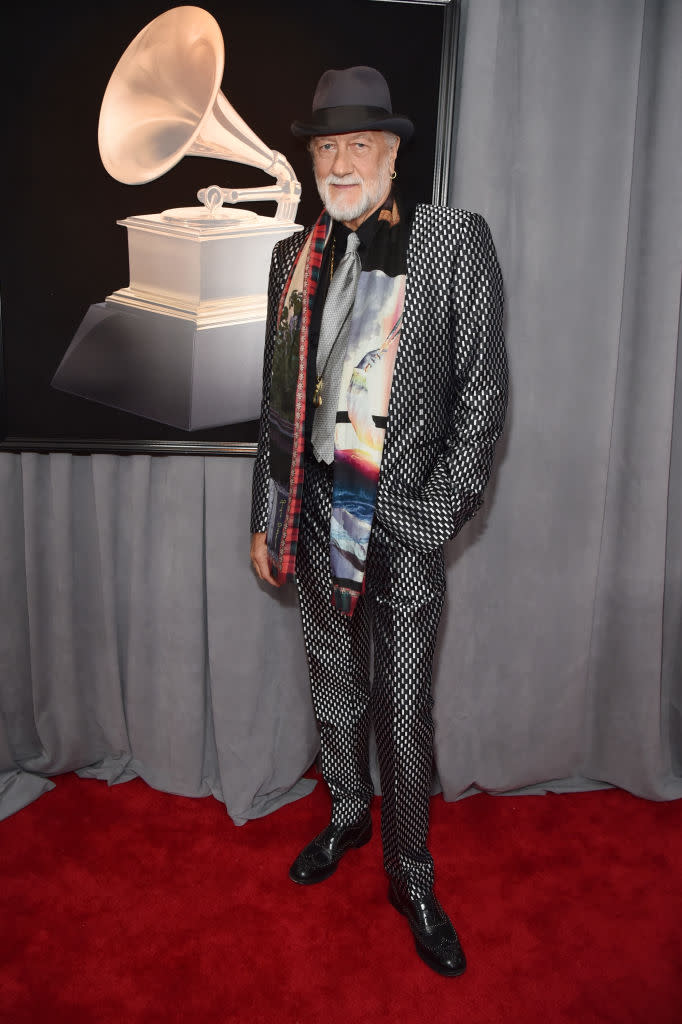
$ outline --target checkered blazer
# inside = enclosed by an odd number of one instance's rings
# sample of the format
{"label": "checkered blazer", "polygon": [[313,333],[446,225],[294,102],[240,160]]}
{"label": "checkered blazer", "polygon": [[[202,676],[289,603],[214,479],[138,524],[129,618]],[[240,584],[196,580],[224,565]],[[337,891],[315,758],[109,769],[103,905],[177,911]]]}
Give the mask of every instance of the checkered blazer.
{"label": "checkered blazer", "polygon": [[[454,536],[481,506],[496,443],[502,429],[506,409],[508,374],[502,325],[503,305],[502,279],[488,225],[480,215],[457,209],[420,205],[416,208],[409,239],[403,324],[394,371],[375,513],[385,530],[407,546],[422,551],[432,550]],[[278,304],[292,265],[310,232],[309,228],[278,243],[273,252],[269,284],[259,445],[253,475],[251,532],[267,530],[269,458],[268,403]]]}

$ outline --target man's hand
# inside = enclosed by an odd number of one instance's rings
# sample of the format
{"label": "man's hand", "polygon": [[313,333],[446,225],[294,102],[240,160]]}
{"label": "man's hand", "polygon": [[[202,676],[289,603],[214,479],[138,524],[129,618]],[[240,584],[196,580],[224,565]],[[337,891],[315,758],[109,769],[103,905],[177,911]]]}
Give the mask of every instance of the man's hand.
{"label": "man's hand", "polygon": [[252,535],[250,550],[250,558],[255,571],[258,578],[265,581],[274,586],[278,587],[282,584],[272,576],[268,562],[265,532],[257,532]]}

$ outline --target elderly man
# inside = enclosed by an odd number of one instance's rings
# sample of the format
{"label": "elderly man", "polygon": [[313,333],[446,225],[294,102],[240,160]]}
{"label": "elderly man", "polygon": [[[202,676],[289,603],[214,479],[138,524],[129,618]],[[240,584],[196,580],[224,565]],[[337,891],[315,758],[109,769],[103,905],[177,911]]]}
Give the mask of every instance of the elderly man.
{"label": "elderly man", "polygon": [[[420,957],[438,973],[453,977],[465,971],[465,959],[456,932],[434,893],[434,866],[427,844],[433,753],[431,668],[445,585],[443,546],[480,507],[506,408],[507,371],[502,330],[502,282],[490,234],[482,217],[459,210],[420,205],[408,223],[392,184],[399,144],[412,135],[413,123],[393,114],[388,86],[379,72],[366,66],[326,72],[317,84],[310,121],[293,123],[293,134],[308,139],[323,211],[314,226],[277,244],[271,264],[260,439],[254,472],[251,559],[258,577],[276,586],[293,578],[297,583],[314,708],[320,732],[320,763],[331,797],[331,823],[302,850],[289,871],[292,880],[306,886],[328,879],[347,852],[370,841],[373,788],[367,759],[370,722],[374,723],[382,788],[381,830],[390,901],[407,919]],[[374,678],[370,688],[370,630],[373,638]]]}

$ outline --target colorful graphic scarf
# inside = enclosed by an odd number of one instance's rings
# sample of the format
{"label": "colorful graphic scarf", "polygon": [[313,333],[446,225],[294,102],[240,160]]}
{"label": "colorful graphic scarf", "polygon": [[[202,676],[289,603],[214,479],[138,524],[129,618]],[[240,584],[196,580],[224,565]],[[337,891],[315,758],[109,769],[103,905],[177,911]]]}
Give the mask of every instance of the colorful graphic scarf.
{"label": "colorful graphic scarf", "polygon": [[[330,539],[333,607],[351,616],[364,586],[364,576],[385,434],[392,378],[401,329],[405,287],[405,263],[400,221],[396,203],[391,196],[380,213],[377,229],[363,261],[351,321],[340,390],[335,433],[334,479]],[[296,259],[283,293],[278,312],[270,398],[270,472],[267,544],[273,575],[283,583],[294,578],[302,495],[308,338],[311,310],[318,284],[324,248],[331,234],[331,220],[324,211]]]}

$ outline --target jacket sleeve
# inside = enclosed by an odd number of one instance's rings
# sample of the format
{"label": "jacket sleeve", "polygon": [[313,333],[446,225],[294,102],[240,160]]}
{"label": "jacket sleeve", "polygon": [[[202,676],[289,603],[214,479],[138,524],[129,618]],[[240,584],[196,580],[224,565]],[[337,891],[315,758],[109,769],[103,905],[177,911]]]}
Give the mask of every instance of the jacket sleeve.
{"label": "jacket sleeve", "polygon": [[252,533],[266,531],[268,519],[269,462],[269,403],[274,347],[277,326],[276,321],[282,286],[280,270],[280,242],[273,249],[269,277],[263,368],[263,383],[258,446],[253,472],[250,529]]}
{"label": "jacket sleeve", "polygon": [[495,446],[504,424],[508,390],[508,370],[502,325],[503,311],[502,278],[489,228],[481,215],[473,214],[468,218],[450,284],[450,315],[451,345],[455,346],[457,372],[449,383],[453,396],[449,426],[439,454],[424,484],[417,490],[402,493],[393,486],[389,499],[376,507],[382,522],[399,541],[417,550],[430,551],[454,537],[466,522],[475,515],[483,502],[483,495],[491,470]]}

